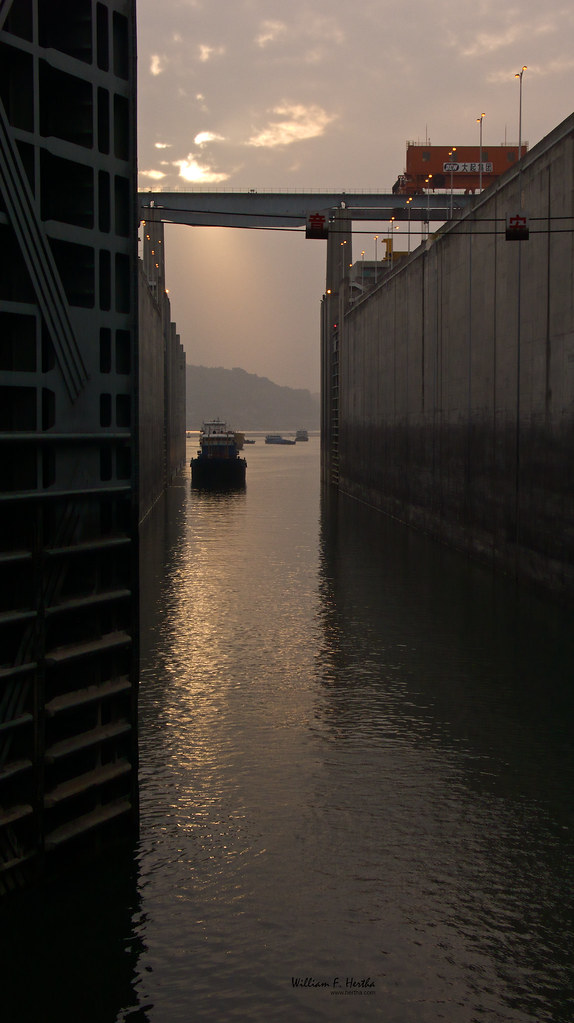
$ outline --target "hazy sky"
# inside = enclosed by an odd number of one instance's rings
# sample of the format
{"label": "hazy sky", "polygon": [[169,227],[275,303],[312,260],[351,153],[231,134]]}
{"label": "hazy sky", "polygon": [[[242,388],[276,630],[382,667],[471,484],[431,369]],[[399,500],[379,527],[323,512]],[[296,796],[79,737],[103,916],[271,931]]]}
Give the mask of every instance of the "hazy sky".
{"label": "hazy sky", "polygon": [[[519,83],[513,76],[524,64],[522,137],[532,146],[573,111],[574,91],[574,8],[570,2],[522,0],[505,4],[498,0],[414,0],[402,4],[385,0],[165,0],[138,0],[139,130],[139,189],[388,191],[404,168],[406,140],[452,145],[479,144],[477,118],[484,111],[483,146],[518,141]],[[305,240],[304,234],[180,227],[166,229],[167,274],[173,315],[191,363],[242,368],[290,386],[319,390],[319,309],[325,284],[325,242]],[[353,256],[374,258],[373,232],[354,237]]]}

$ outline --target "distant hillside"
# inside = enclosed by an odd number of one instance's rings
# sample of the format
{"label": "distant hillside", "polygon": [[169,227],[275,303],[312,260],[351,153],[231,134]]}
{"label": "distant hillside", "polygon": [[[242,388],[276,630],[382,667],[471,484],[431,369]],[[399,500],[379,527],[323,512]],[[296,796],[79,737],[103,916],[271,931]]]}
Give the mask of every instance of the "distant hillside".
{"label": "distant hillside", "polygon": [[307,390],[280,386],[267,379],[237,368],[231,370],[188,365],[186,369],[187,405],[187,429],[198,430],[206,419],[220,418],[239,430],[295,430],[299,428],[318,430],[320,425],[320,409],[319,398]]}

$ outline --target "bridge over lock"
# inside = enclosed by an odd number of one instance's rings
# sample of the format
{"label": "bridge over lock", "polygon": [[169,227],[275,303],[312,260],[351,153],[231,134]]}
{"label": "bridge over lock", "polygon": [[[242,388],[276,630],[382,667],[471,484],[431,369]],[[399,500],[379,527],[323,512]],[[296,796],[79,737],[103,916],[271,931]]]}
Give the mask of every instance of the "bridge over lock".
{"label": "bridge over lock", "polygon": [[[139,192],[139,219],[147,223],[271,230],[299,230],[311,239],[326,239],[329,235],[338,245],[352,241],[352,222],[379,222],[423,225],[428,234],[431,223],[442,223],[460,215],[469,205],[471,197],[461,194],[423,194],[410,197],[388,193],[357,192],[271,192],[251,190],[247,192],[196,191],[158,192]],[[333,275],[337,273],[335,250],[327,249],[327,289],[334,284]]]}

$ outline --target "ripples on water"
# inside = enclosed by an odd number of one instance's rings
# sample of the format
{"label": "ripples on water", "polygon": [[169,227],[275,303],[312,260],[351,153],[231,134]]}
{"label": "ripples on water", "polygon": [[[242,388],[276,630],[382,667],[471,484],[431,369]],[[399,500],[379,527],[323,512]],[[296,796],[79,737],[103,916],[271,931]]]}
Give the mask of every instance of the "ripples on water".
{"label": "ripples on water", "polygon": [[[48,1019],[146,1020],[150,1023],[380,1019],[390,1023],[469,1023],[474,1020],[565,1023],[572,1019],[573,758],[572,636],[565,614],[352,502],[320,502],[317,438],[306,445],[274,449],[259,443],[248,450],[248,483],[245,493],[213,495],[192,492],[185,476],[147,522],[143,540],[141,732],[141,837],[133,865],[119,876],[110,904],[100,883],[105,925],[90,930],[92,957],[116,976],[104,1013],[77,1017],[56,1012]],[[374,980],[375,988],[346,988],[346,977]],[[292,977],[327,983],[329,987],[292,987]],[[86,991],[95,967],[84,968]]]}

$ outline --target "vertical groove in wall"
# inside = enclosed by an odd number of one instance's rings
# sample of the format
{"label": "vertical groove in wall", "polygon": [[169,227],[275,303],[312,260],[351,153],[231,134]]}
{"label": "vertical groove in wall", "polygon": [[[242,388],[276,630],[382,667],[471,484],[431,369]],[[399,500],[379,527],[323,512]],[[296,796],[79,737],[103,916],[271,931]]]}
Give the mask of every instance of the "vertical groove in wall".
{"label": "vertical groove in wall", "polygon": [[552,216],[552,167],[548,166],[547,196],[547,249],[546,260],[547,264],[546,281],[546,320],[545,371],[545,418],[547,426],[549,425],[551,398],[550,378],[552,349],[550,330],[551,288],[551,274],[552,240],[551,232]]}

